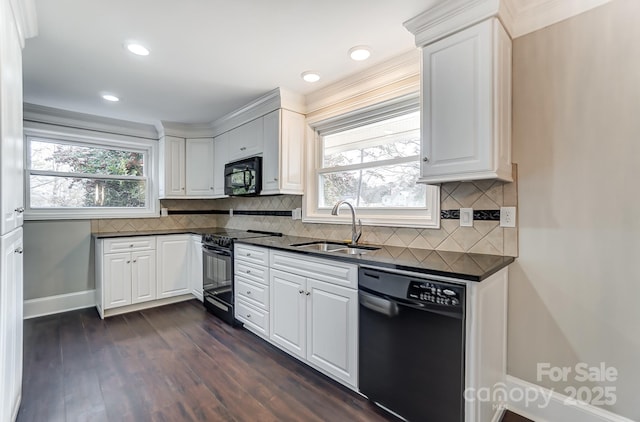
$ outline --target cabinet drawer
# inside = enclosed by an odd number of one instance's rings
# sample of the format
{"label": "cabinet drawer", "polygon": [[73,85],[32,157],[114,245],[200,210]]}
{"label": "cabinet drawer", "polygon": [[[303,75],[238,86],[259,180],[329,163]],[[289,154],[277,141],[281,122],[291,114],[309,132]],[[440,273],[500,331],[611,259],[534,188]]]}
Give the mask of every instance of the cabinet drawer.
{"label": "cabinet drawer", "polygon": [[254,283],[247,279],[241,276],[235,277],[235,290],[239,298],[257,307],[269,311],[269,288],[266,286]]}
{"label": "cabinet drawer", "polygon": [[250,264],[241,260],[236,260],[234,264],[234,274],[251,280],[251,281],[265,285],[268,285],[269,281],[268,276],[268,267]]}
{"label": "cabinet drawer", "polygon": [[248,262],[260,265],[268,266],[269,262],[269,256],[268,249],[263,248],[244,244],[240,244],[235,246],[234,253],[234,258],[238,260],[242,260]]}
{"label": "cabinet drawer", "polygon": [[135,237],[109,238],[104,240],[104,253],[113,253],[131,251],[155,249],[156,240],[154,236],[137,236]]}
{"label": "cabinet drawer", "polygon": [[244,323],[246,328],[248,328],[260,335],[267,338],[269,335],[269,313],[252,307],[240,299],[236,304],[236,319]]}
{"label": "cabinet drawer", "polygon": [[270,257],[270,267],[276,269],[306,277],[339,285],[356,289],[358,273],[356,265],[350,264],[335,260],[325,259],[312,257],[302,254],[284,252],[271,250]]}

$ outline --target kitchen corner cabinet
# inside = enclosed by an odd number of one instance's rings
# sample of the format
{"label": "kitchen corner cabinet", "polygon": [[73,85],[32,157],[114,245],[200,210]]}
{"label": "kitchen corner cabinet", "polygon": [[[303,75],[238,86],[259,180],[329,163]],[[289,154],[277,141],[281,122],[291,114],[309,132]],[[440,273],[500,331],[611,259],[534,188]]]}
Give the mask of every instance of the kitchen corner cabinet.
{"label": "kitchen corner cabinet", "polygon": [[189,249],[190,235],[185,234],[159,236],[157,239],[157,251],[158,255],[157,298],[166,298],[190,293],[190,284],[188,281],[188,253]]}
{"label": "kitchen corner cabinet", "polygon": [[5,421],[14,420],[17,413],[21,397],[22,375],[23,335],[22,327],[23,313],[23,232],[21,227],[0,238],[0,250],[1,254],[0,269],[0,323],[0,420]]}
{"label": "kitchen corner cabinet", "polygon": [[263,121],[264,141],[263,164],[263,187],[262,194],[303,194],[304,178],[304,156],[305,116],[285,109],[278,109],[264,116]]}
{"label": "kitchen corner cabinet", "polygon": [[327,375],[352,388],[357,389],[357,359],[358,319],[357,266],[349,264],[271,250],[270,255],[270,320],[271,330],[270,341]]}
{"label": "kitchen corner cabinet", "polygon": [[214,149],[213,138],[188,139],[170,136],[163,136],[160,141],[160,198],[206,198],[214,196],[214,182],[213,177]]}
{"label": "kitchen corner cabinet", "polygon": [[511,152],[511,40],[497,18],[491,18],[426,46],[422,47],[422,154],[420,183],[432,183],[485,179],[512,181]]}

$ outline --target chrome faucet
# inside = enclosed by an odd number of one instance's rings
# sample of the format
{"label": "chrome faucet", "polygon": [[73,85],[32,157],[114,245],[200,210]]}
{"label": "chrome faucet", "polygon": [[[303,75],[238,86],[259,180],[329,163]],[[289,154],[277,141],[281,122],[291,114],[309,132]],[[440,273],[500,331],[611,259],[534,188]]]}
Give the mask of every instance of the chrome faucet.
{"label": "chrome faucet", "polygon": [[362,226],[360,218],[358,221],[359,229],[356,228],[356,213],[354,207],[348,202],[343,200],[339,200],[334,206],[331,212],[331,214],[336,216],[339,215],[339,207],[344,204],[350,208],[352,219],[352,240],[351,245],[356,245],[362,234]]}

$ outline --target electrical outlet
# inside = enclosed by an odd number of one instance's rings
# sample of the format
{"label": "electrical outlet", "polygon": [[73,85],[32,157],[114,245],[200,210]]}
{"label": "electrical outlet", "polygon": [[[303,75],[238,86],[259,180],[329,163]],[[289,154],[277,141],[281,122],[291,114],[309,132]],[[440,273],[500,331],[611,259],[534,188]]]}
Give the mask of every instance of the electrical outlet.
{"label": "electrical outlet", "polygon": [[295,220],[300,220],[301,218],[301,208],[296,208],[292,210],[292,219]]}
{"label": "electrical outlet", "polygon": [[229,216],[232,217],[233,217],[233,208],[230,208],[229,211]]}
{"label": "electrical outlet", "polygon": [[516,227],[516,207],[500,207],[500,227]]}
{"label": "electrical outlet", "polygon": [[459,213],[460,211],[459,223],[461,227],[473,227],[473,208],[460,208]]}

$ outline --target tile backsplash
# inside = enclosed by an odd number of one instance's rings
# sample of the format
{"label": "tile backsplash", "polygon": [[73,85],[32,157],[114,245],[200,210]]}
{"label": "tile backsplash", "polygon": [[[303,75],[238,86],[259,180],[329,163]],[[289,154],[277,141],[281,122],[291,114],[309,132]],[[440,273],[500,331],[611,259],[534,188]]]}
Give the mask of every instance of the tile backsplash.
{"label": "tile backsplash", "polygon": [[[475,220],[473,227],[460,227],[458,219],[442,219],[440,229],[424,229],[396,227],[364,226],[361,242],[446,251],[471,252],[498,255],[517,256],[517,228],[499,228],[499,221]],[[145,230],[218,227],[247,230],[254,229],[279,232],[288,235],[339,240],[350,239],[351,225],[335,224],[303,223],[290,217],[272,216],[209,214],[178,215],[174,214],[167,217],[136,219],[105,219],[92,221],[92,232],[141,231]],[[517,181],[511,183],[489,180],[481,181],[445,183],[441,187],[441,211],[469,208],[476,210],[499,210],[501,206],[517,206]],[[279,195],[275,196],[245,198],[241,197],[212,200],[161,200],[162,206],[172,211],[225,210],[232,208],[236,210],[288,211],[302,207],[302,196]],[[517,178],[517,170],[514,164],[513,175]]]}

